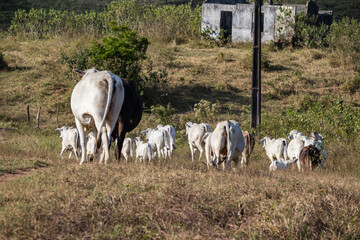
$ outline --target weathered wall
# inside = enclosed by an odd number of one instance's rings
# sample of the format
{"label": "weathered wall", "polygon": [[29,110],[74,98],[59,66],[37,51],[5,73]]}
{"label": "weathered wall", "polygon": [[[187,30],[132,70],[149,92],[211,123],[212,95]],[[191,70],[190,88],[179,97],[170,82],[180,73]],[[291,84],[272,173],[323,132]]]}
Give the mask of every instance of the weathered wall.
{"label": "weathered wall", "polygon": [[[202,29],[211,28],[217,32],[213,37],[218,36],[220,32],[220,19],[221,11],[230,11],[233,13],[232,30],[232,42],[243,42],[252,41],[253,37],[253,33],[252,32],[254,4],[224,4],[204,3],[202,6]],[[262,5],[262,12],[264,15],[264,27],[262,35],[262,42],[268,42],[273,41],[281,35],[291,34],[291,29],[289,29],[289,25],[277,20],[277,16],[282,16],[285,14],[279,10],[282,7],[291,13],[291,20],[300,11],[304,11],[306,6],[298,5],[285,6],[273,5]]]}

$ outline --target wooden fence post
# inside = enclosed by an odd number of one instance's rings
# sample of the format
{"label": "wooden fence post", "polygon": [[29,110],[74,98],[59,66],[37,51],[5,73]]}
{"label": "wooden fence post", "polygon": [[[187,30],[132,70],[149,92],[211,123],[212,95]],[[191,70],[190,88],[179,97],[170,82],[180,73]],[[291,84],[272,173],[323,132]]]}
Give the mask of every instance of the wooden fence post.
{"label": "wooden fence post", "polygon": [[39,107],[37,115],[37,128],[39,128],[40,115],[41,107]]}
{"label": "wooden fence post", "polygon": [[27,122],[30,123],[30,117],[29,104],[26,106],[27,118]]}
{"label": "wooden fence post", "polygon": [[56,114],[56,118],[58,127],[60,127],[60,126],[58,118],[59,112],[59,108],[57,105]]}

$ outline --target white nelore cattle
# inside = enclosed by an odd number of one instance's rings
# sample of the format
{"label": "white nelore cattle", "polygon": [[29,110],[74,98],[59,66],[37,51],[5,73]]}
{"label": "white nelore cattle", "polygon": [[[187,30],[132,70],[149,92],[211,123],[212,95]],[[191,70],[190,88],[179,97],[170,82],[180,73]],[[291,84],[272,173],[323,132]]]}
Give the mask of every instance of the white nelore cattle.
{"label": "white nelore cattle", "polygon": [[75,70],[78,73],[84,77],[77,83],[72,93],[71,100],[71,108],[75,118],[77,128],[79,132],[80,140],[80,144],[82,151],[80,165],[86,162],[86,157],[85,134],[84,127],[88,127],[95,126],[97,134],[97,142],[101,140],[106,142],[101,142],[102,148],[102,156],[100,159],[100,163],[102,163],[104,159],[106,164],[109,158],[109,147],[110,137],[117,120],[124,101],[124,88],[121,78],[108,71],[99,71],[94,68],[85,71]]}
{"label": "white nelore cattle", "polygon": [[171,157],[172,152],[174,151],[175,147],[176,134],[175,129],[174,127],[170,125],[166,125],[164,126],[160,124],[154,129],[160,129],[165,130],[168,134],[169,138],[169,143],[170,149],[168,151],[168,155]]}
{"label": "white nelore cattle", "polygon": [[153,156],[153,152],[152,147],[150,143],[145,143],[142,141],[141,141],[140,137],[136,137],[135,139],[136,147],[136,160],[139,159],[140,161],[140,162],[148,160],[149,162],[152,160]]}
{"label": "white nelore cattle", "polygon": [[243,134],[245,142],[245,146],[244,150],[242,154],[241,165],[242,167],[249,164],[249,159],[250,155],[252,152],[255,145],[255,135],[254,133],[250,133],[247,131],[243,131]]}
{"label": "white nelore cattle", "polygon": [[272,162],[269,166],[269,171],[270,173],[274,171],[281,170],[286,170],[293,164],[298,161],[297,159],[293,160],[288,160],[280,159],[282,160],[278,160],[272,161]]}
{"label": "white nelore cattle", "polygon": [[133,158],[134,156],[135,148],[135,144],[133,139],[129,138],[125,138],[123,144],[121,152],[122,156],[125,158],[126,162],[127,162],[129,158]]}
{"label": "white nelore cattle", "polygon": [[211,132],[211,129],[209,125],[205,123],[196,124],[196,123],[189,122],[185,124],[186,129],[186,133],[188,136],[188,142],[191,152],[192,161],[194,161],[194,155],[196,150],[199,150],[200,154],[199,158],[200,160],[204,151],[203,148],[205,145],[204,139],[203,138],[205,133],[207,132]]}
{"label": "white nelore cattle", "polygon": [[288,159],[287,154],[288,141],[285,138],[273,139],[267,136],[260,140],[260,143],[263,143],[264,145],[263,147],[265,148],[266,154],[272,162],[277,160],[278,161],[283,161],[280,159]]}
{"label": "white nelore cattle", "polygon": [[[316,132],[312,132],[310,136],[312,137],[307,137],[302,133],[294,129],[290,133],[288,137],[291,140],[288,146],[288,151],[287,149],[288,157],[291,160],[299,159],[300,153],[303,148],[312,145],[316,146],[316,147],[320,152],[320,156],[321,166],[323,165],[327,157],[327,152],[324,145],[322,140],[325,138],[320,134]],[[301,169],[301,161],[297,161],[297,165],[299,170]]]}
{"label": "white nelore cattle", "polygon": [[97,145],[96,136],[94,132],[90,132],[87,137],[86,140],[86,155],[88,159],[92,160],[96,159]]}
{"label": "white nelore cattle", "polygon": [[231,169],[231,163],[233,159],[236,165],[238,165],[239,160],[245,146],[245,142],[241,127],[239,123],[233,120],[228,121],[224,121],[217,124],[216,127],[212,133],[206,133],[204,137],[205,145],[205,150],[207,161],[207,166],[209,166],[210,160],[216,166],[223,164],[223,168],[225,171],[226,165]]}
{"label": "white nelore cattle", "polygon": [[59,128],[55,128],[57,129],[55,130],[60,132],[60,138],[62,138],[62,149],[60,155],[61,159],[63,159],[62,154],[63,156],[64,151],[70,151],[69,158],[69,160],[72,156],[73,151],[77,160],[78,159],[77,152],[78,143],[78,139],[79,133],[78,135],[78,130],[75,128],[63,126],[64,127]]}
{"label": "white nelore cattle", "polygon": [[152,147],[154,153],[154,150],[157,154],[158,158],[162,157],[166,159],[167,158],[170,147],[169,135],[168,135],[167,131],[166,131],[162,129],[153,129],[149,128],[146,130],[144,130],[139,133],[142,134],[146,134],[146,139]]}

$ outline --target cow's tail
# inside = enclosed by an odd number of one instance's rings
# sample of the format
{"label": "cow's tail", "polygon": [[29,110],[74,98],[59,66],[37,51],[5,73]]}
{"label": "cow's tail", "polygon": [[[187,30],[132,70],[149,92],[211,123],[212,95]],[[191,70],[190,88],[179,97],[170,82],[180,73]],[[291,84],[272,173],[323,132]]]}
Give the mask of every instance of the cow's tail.
{"label": "cow's tail", "polygon": [[[108,75],[104,80],[107,81],[108,89],[108,93],[106,105],[104,114],[103,118],[101,122],[100,129],[98,129],[97,138],[97,144],[99,148],[101,142],[99,141],[100,137],[101,133],[102,135],[103,130],[102,128],[104,127],[106,116],[108,115],[111,103],[113,93],[115,85],[115,81],[113,77],[109,72]],[[106,134],[106,131],[105,132]]]}
{"label": "cow's tail", "polygon": [[234,153],[231,153],[231,148],[230,137],[230,133],[231,131],[229,121],[227,121],[227,123],[225,127],[226,135],[227,135],[226,137],[226,141],[227,153],[228,157],[227,161],[229,161],[229,158],[233,157],[229,155],[231,155]]}
{"label": "cow's tail", "polygon": [[290,158],[288,156],[288,143],[284,138],[282,141],[283,152],[283,156],[285,161],[289,159],[290,161]]}

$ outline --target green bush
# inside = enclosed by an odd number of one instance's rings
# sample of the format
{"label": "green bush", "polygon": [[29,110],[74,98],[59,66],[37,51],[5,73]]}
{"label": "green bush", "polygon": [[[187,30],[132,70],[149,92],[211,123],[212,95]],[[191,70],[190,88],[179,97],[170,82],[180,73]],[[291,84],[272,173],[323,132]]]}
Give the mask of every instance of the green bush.
{"label": "green bush", "polygon": [[91,61],[97,69],[106,69],[121,77],[125,77],[134,81],[136,85],[141,86],[140,68],[140,61],[146,58],[146,51],[149,43],[147,39],[142,37],[139,37],[137,33],[124,26],[120,26],[113,22],[109,24],[112,35],[101,38],[101,42],[93,42],[92,46],[90,47],[89,54]]}
{"label": "green bush", "polygon": [[151,106],[151,113],[155,115],[161,122],[161,124],[169,124],[171,121],[173,114],[175,110],[171,105],[169,102],[166,107],[162,105],[159,105],[159,104]]}
{"label": "green bush", "polygon": [[329,26],[321,24],[319,27],[317,24],[317,16],[308,16],[305,12],[301,12],[297,15],[296,15],[294,24],[292,24],[294,31],[293,41],[293,45],[296,46],[311,48],[317,48],[324,47],[325,42],[324,39],[329,31]]}
{"label": "green bush", "polygon": [[78,49],[73,52],[72,55],[67,55],[66,53],[62,52],[60,58],[61,63],[63,64],[67,64],[70,71],[73,69],[83,69],[81,70],[87,69],[91,67],[90,64],[89,49],[85,48],[81,48],[83,49]]}
{"label": "green bush", "polygon": [[30,9],[28,12],[21,9],[15,12],[9,30],[13,34],[35,39],[50,38],[63,34],[76,35],[89,35],[93,37],[98,37],[99,35],[108,34],[111,30],[109,23],[113,21],[120,25],[125,25],[142,35],[160,40],[169,41],[178,39],[191,39],[200,37],[201,13],[201,6],[193,8],[189,4],[169,5],[142,4],[134,0],[120,0],[111,2],[104,10],[97,12],[92,10],[79,13],[72,11],[60,10]]}
{"label": "green bush", "polygon": [[355,70],[360,72],[360,22],[355,19],[344,18],[341,21],[333,23],[330,28],[330,32],[326,38],[326,42],[327,42],[329,46],[331,51],[339,58],[340,57],[345,65],[352,66]]}
{"label": "green bush", "polygon": [[326,100],[310,97],[306,97],[298,107],[294,106],[290,106],[279,113],[275,114],[262,113],[262,123],[261,127],[263,132],[272,136],[285,136],[291,129],[296,129],[305,133],[309,133],[313,131],[317,131],[324,135],[328,139],[341,137],[347,141],[350,141],[360,133],[360,110],[350,104],[346,104],[341,97],[334,98]]}
{"label": "green bush", "polygon": [[200,102],[195,104],[194,107],[195,117],[197,120],[198,121],[203,121],[207,122],[214,119],[219,113],[220,111],[220,103],[218,100],[216,103],[212,103],[206,100],[202,99],[201,98]]}

